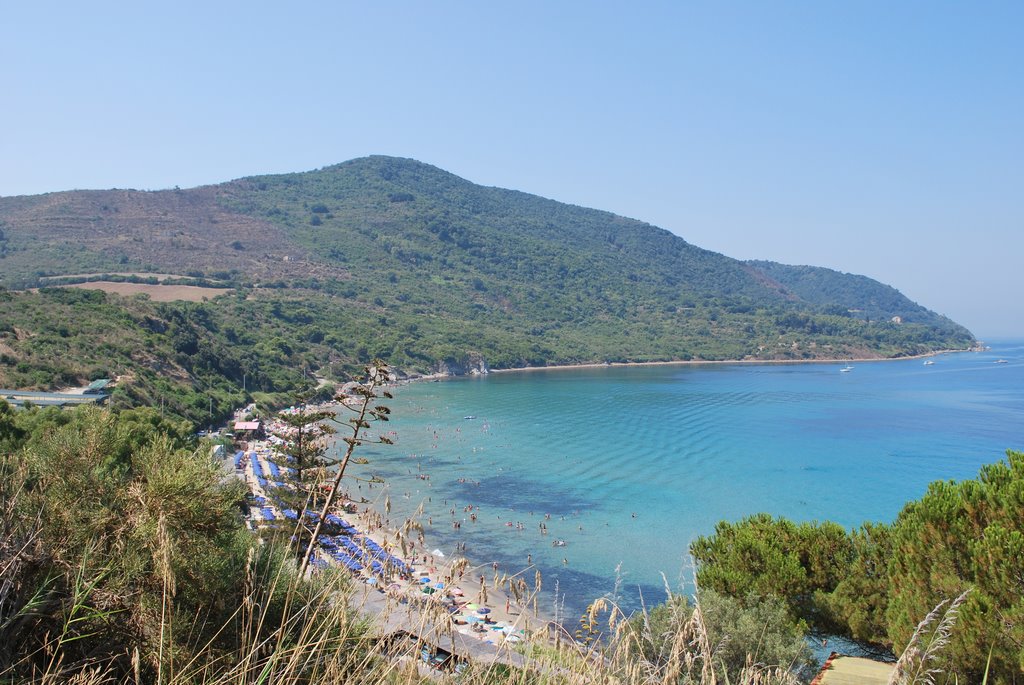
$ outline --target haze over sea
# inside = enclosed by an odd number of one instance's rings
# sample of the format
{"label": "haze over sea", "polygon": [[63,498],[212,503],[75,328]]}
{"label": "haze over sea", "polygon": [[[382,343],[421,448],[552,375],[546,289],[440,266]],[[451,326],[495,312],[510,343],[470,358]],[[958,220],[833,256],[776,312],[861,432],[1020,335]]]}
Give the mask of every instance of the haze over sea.
{"label": "haze over sea", "polygon": [[[648,604],[664,600],[663,572],[674,592],[689,587],[692,575],[686,549],[695,536],[712,532],[716,523],[763,511],[801,521],[830,519],[850,528],[864,521],[892,521],[907,501],[922,496],[931,480],[975,478],[981,465],[1002,459],[1007,449],[1024,449],[1024,341],[1003,341],[988,351],[940,355],[928,366],[921,359],[853,364],[851,372],[840,372],[844,364],[643,366],[523,372],[411,384],[398,389],[391,403],[396,446],[362,452],[372,461],[359,475],[381,475],[387,485],[361,489],[381,507],[386,492],[391,501],[393,525],[421,505],[428,546],[451,554],[457,542],[466,542],[466,555],[476,563],[498,562],[509,574],[526,569],[528,556],[544,575],[545,613],[552,613],[556,583],[568,616],[578,615],[590,600],[613,591],[617,575],[621,577],[620,600],[628,609],[639,606],[640,591]],[[475,523],[463,507],[478,506]]]}

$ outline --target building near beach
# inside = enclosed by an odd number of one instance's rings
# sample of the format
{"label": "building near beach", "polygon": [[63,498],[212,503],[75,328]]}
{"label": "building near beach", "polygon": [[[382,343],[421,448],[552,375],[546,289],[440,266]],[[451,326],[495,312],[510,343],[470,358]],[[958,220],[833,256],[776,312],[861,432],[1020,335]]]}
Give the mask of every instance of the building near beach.
{"label": "building near beach", "polygon": [[244,439],[253,439],[262,437],[264,434],[263,427],[260,421],[235,421],[233,425],[233,430],[236,437]]}
{"label": "building near beach", "polygon": [[0,389],[0,400],[6,400],[14,409],[22,409],[28,406],[48,407],[46,406],[72,407],[85,404],[103,404],[111,395],[99,392],[87,394],[77,394]]}

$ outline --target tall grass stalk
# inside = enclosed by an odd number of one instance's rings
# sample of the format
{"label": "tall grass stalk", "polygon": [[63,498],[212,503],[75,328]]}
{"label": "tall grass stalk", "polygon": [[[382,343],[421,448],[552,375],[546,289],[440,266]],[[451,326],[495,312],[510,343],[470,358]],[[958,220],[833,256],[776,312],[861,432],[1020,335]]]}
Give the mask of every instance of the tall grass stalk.
{"label": "tall grass stalk", "polygon": [[970,592],[970,587],[955,599],[942,601],[919,623],[906,647],[897,662],[889,682],[890,685],[935,685],[935,677],[942,674],[943,670],[935,665],[942,649],[948,644],[958,613],[959,608],[965,601]]}

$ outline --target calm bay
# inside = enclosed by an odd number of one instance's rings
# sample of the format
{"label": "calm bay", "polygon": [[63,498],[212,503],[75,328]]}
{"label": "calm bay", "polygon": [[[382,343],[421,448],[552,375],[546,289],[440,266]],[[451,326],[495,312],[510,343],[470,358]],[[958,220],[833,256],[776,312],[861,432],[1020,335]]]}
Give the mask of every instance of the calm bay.
{"label": "calm bay", "polygon": [[981,464],[1002,460],[1007,449],[1024,449],[1024,341],[1002,341],[987,351],[944,354],[931,359],[855,363],[844,373],[842,364],[737,364],[613,367],[531,371],[399,386],[391,403],[394,446],[363,450],[371,463],[357,468],[359,477],[380,476],[386,484],[360,488],[379,508],[389,498],[392,525],[421,508],[427,546],[450,555],[461,542],[474,564],[498,564],[505,573],[540,570],[545,583],[541,611],[554,613],[556,586],[560,616],[578,616],[590,600],[613,592],[626,610],[664,600],[666,582],[675,592],[692,587],[692,569],[686,552],[693,537],[713,531],[715,523],[763,511],[802,521],[830,519],[850,528],[864,521],[893,521],[906,501],[922,496],[931,480],[975,478]]}

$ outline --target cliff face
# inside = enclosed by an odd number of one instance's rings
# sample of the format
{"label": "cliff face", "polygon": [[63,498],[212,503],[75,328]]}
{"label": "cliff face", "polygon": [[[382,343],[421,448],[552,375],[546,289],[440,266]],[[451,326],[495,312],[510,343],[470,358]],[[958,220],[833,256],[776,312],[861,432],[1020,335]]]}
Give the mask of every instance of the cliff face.
{"label": "cliff face", "polygon": [[441,360],[434,369],[435,375],[448,376],[485,375],[490,374],[490,370],[485,359],[478,353],[472,352],[460,359],[449,359]]}

